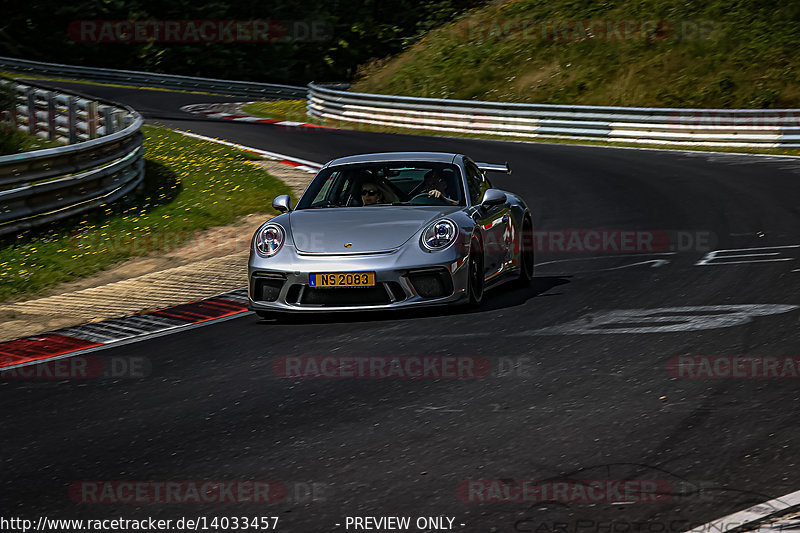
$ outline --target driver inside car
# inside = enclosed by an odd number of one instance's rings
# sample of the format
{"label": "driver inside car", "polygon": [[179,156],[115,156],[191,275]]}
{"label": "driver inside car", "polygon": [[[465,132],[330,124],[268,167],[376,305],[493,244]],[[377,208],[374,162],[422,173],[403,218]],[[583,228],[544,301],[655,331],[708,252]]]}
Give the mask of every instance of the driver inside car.
{"label": "driver inside car", "polygon": [[440,199],[450,205],[458,205],[458,201],[451,198],[447,181],[445,179],[437,170],[433,169],[426,173],[424,177],[424,187],[428,194],[428,196]]}

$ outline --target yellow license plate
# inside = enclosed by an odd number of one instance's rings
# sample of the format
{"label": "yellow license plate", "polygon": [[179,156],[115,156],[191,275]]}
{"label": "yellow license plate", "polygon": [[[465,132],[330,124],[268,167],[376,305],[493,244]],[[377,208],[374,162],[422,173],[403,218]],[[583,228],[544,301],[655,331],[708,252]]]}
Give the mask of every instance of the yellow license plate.
{"label": "yellow license plate", "polygon": [[375,272],[350,272],[348,273],[313,273],[309,275],[309,284],[311,287],[324,288],[332,288],[345,287],[349,288],[356,287],[375,287]]}

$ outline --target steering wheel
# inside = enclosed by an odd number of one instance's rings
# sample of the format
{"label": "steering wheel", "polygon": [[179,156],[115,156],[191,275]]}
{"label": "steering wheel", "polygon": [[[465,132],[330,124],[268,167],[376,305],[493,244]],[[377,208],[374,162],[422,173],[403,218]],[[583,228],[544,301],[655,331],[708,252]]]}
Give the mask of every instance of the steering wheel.
{"label": "steering wheel", "polygon": [[420,194],[421,191],[425,190],[425,185],[424,181],[415,186],[411,191],[407,193],[409,198],[412,198],[419,194]]}
{"label": "steering wheel", "polygon": [[409,200],[409,203],[417,205],[450,205],[442,197],[438,197],[429,196],[428,193],[422,193],[418,194]]}

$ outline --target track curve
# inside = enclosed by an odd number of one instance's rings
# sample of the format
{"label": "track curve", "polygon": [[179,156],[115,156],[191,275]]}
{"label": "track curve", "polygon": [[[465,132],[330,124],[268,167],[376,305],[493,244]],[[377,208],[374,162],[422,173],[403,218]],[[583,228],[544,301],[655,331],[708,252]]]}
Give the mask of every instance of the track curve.
{"label": "track curve", "polygon": [[[537,254],[536,279],[529,290],[499,289],[479,311],[338,316],[284,324],[258,323],[253,315],[97,352],[103,358],[147,357],[153,369],[147,378],[56,382],[0,380],[0,398],[15,410],[6,414],[0,506],[18,515],[62,517],[280,515],[279,531],[343,531],[346,515],[453,516],[459,531],[551,531],[564,522],[568,531],[597,531],[601,523],[661,525],[640,531],[680,531],[798,488],[788,474],[795,464],[800,438],[796,428],[798,381],[790,379],[684,379],[670,374],[668,362],[678,356],[800,356],[800,264],[800,159],[495,141],[272,126],[198,119],[177,110],[181,105],[215,101],[205,95],[87,86],[83,90],[136,107],[148,118],[169,126],[319,162],[350,154],[390,150],[463,152],[478,160],[509,162],[516,173],[494,179],[498,186],[520,193],[533,209],[535,227],[551,240]],[[84,504],[69,499],[68,487],[85,480],[274,480],[290,488],[286,501],[272,504]],[[472,356],[490,361],[492,372],[481,379],[284,379],[275,375],[279,357],[331,356]],[[666,498],[623,505],[612,502],[464,502],[456,491],[462,481],[495,480],[659,480],[673,488]],[[684,247],[625,252],[570,248],[567,230],[650,232],[683,240]],[[644,332],[655,323],[642,312],[624,319],[610,311],[632,309],[674,318],[672,331]],[[300,493],[315,482],[320,489],[315,498]],[[735,316],[723,326],[708,317]],[[565,246],[550,242],[560,233]],[[601,325],[587,332],[587,322]]]}

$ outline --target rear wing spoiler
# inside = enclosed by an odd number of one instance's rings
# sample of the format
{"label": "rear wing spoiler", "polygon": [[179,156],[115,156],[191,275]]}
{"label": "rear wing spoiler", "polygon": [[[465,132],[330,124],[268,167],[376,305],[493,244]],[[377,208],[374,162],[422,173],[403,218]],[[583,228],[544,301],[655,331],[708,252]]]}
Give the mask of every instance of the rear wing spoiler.
{"label": "rear wing spoiler", "polygon": [[507,162],[501,165],[499,164],[495,164],[476,162],[476,166],[483,172],[491,171],[496,172],[503,172],[510,175],[513,172]]}

